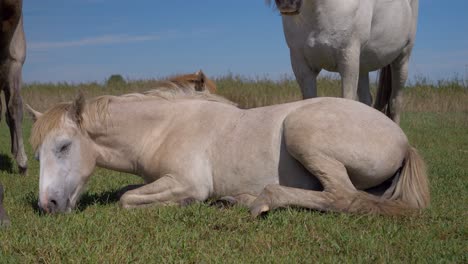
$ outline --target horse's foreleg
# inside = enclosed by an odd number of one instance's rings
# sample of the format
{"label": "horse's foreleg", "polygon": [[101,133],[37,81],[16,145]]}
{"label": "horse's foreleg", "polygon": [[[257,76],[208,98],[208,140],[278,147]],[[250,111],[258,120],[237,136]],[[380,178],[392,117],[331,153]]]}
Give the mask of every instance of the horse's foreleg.
{"label": "horse's foreleg", "polygon": [[21,78],[22,64],[16,61],[13,61],[10,66],[7,85],[5,92],[5,99],[7,107],[6,112],[6,117],[7,123],[10,129],[11,143],[11,154],[15,157],[20,173],[25,174],[27,170],[27,157],[24,149],[22,129],[23,113],[23,104],[21,94]]}
{"label": "horse's foreleg", "polygon": [[300,56],[296,55],[291,51],[291,60],[292,68],[301,89],[302,94],[304,99],[313,98],[317,97],[317,77],[321,69],[311,69],[308,65],[304,58],[304,56]]}
{"label": "horse's foreleg", "polygon": [[400,119],[400,114],[402,109],[403,99],[403,88],[406,82],[408,76],[408,72],[409,56],[406,52],[399,57],[391,64],[392,70],[392,90],[389,102],[388,109],[388,114],[391,119],[399,125]]}
{"label": "horse's foreleg", "polygon": [[369,83],[369,74],[367,73],[362,73],[359,75],[358,88],[358,93],[359,101],[366,104],[370,106],[372,103],[372,97],[370,92]]}
{"label": "horse's foreleg", "polygon": [[196,188],[180,181],[171,175],[166,175],[151,183],[144,185],[141,187],[128,191],[121,196],[120,201],[121,206],[125,208],[129,208],[144,207],[153,205],[157,205],[161,206],[183,204],[190,200],[198,200],[196,201],[207,199],[196,190]]}
{"label": "horse's foreleg", "polygon": [[337,60],[338,62],[338,71],[341,76],[341,82],[342,94],[343,98],[354,100],[359,100],[357,92],[358,88],[359,72],[360,64],[359,60],[360,54],[359,48],[356,48],[355,45],[341,51]]}

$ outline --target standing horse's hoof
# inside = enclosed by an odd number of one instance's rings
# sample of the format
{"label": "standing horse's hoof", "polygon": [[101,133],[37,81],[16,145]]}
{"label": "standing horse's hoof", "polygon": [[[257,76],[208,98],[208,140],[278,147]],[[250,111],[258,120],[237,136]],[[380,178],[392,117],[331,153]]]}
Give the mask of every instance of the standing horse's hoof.
{"label": "standing horse's hoof", "polygon": [[18,166],[18,170],[20,175],[27,176],[28,174],[28,170],[27,166],[23,167],[22,166]]}

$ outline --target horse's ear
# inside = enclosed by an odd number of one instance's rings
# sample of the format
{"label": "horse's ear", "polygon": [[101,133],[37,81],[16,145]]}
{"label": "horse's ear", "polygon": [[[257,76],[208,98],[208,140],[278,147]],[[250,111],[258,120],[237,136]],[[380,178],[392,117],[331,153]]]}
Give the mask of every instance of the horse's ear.
{"label": "horse's ear", "polygon": [[204,71],[200,70],[199,71],[198,70],[196,74],[197,76],[197,81],[200,85],[202,87],[206,86],[205,85],[206,79],[206,75],[202,72]]}
{"label": "horse's ear", "polygon": [[69,116],[73,121],[79,125],[81,124],[82,118],[82,113],[86,102],[83,94],[80,90],[78,93],[78,94],[72,104],[71,107],[68,112]]}
{"label": "horse's ear", "polygon": [[25,105],[27,111],[30,115],[34,123],[35,122],[43,115],[43,114],[35,110],[28,104]]}

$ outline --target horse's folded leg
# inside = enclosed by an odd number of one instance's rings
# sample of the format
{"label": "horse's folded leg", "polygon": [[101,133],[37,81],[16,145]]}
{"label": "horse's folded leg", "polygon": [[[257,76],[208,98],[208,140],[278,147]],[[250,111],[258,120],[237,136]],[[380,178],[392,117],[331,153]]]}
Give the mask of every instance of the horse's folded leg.
{"label": "horse's folded leg", "polygon": [[293,206],[301,207],[321,211],[329,210],[332,200],[328,193],[324,192],[314,191],[295,188],[282,186],[275,184],[266,186],[260,195],[253,203],[250,208],[251,216],[256,217],[262,215],[271,210],[282,207]]}
{"label": "horse's folded leg", "polygon": [[260,197],[251,205],[250,210],[251,216],[254,218],[256,218],[264,215],[270,211],[270,208],[269,203],[264,200],[260,199]]}
{"label": "horse's folded leg", "polygon": [[224,196],[210,203],[210,205],[219,208],[224,208],[233,206],[238,203],[237,199],[235,197],[231,196]]}
{"label": "horse's folded leg", "polygon": [[133,190],[141,187],[145,185],[143,184],[136,184],[134,185],[128,185],[122,188],[116,192],[116,195],[118,198],[119,199],[127,192],[131,190]]}
{"label": "horse's folded leg", "polygon": [[170,175],[166,175],[155,181],[124,193],[120,199],[120,203],[123,208],[130,208],[145,207],[153,205],[165,206],[170,205],[182,205],[187,202],[193,200],[200,200],[193,191],[195,188],[186,185],[180,182]]}
{"label": "horse's folded leg", "polygon": [[212,205],[223,208],[236,205],[240,205],[249,207],[257,197],[249,194],[238,194],[240,195],[230,196],[225,196],[213,202]]}

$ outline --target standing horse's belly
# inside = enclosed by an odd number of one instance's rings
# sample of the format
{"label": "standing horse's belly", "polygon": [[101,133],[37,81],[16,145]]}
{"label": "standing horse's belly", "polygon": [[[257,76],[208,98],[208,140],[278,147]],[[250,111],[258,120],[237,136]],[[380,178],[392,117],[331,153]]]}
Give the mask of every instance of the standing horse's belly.
{"label": "standing horse's belly", "polygon": [[365,48],[361,51],[360,60],[360,72],[368,72],[378,70],[390,64],[401,54],[403,50],[408,44],[408,39],[402,39],[387,45],[381,45],[381,40],[368,43]]}
{"label": "standing horse's belly", "polygon": [[[360,72],[368,72],[380,69],[394,61],[402,52],[405,47],[409,44],[409,29],[402,32],[393,32],[391,31],[387,34],[381,34],[377,32],[370,36],[370,39],[364,43],[360,52]],[[347,41],[330,37],[325,33],[315,34],[311,33],[307,39],[303,48],[296,48],[294,52],[298,52],[302,51],[309,67],[313,69],[323,69],[333,72],[338,72],[338,64],[342,59],[339,53]]]}
{"label": "standing horse's belly", "polygon": [[[412,21],[412,14],[411,9],[407,1],[382,1],[376,5],[373,16],[373,20],[369,37],[367,41],[363,42],[360,59],[361,72],[367,72],[377,70],[393,62],[402,52],[405,47],[412,43],[411,37]],[[394,10],[394,12],[389,12],[389,10]]]}

